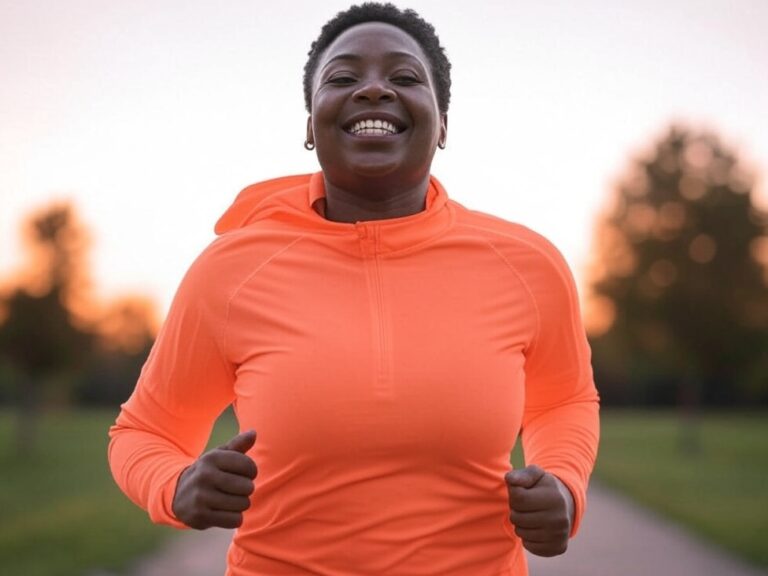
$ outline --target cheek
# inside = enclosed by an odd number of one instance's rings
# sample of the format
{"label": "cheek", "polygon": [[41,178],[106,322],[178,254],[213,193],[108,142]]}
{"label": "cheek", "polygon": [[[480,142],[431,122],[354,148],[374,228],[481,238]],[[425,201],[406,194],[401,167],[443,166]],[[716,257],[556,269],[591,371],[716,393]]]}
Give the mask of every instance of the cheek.
{"label": "cheek", "polygon": [[423,142],[436,145],[440,135],[441,127],[439,116],[429,115],[431,114],[426,114],[420,118],[421,125],[419,132],[419,139]]}
{"label": "cheek", "polygon": [[414,121],[420,124],[424,133],[439,133],[441,126],[441,121],[440,114],[435,102],[430,98],[425,98],[417,103],[413,103],[411,108]]}
{"label": "cheek", "polygon": [[314,96],[312,102],[312,110],[313,122],[318,125],[322,125],[335,124],[343,104],[343,98],[339,95],[320,90]]}

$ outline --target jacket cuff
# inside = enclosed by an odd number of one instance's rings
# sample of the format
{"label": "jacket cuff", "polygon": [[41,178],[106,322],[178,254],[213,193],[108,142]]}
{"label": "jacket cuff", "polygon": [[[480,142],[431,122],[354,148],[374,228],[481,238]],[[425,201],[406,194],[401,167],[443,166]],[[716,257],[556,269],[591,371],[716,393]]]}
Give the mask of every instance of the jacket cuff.
{"label": "jacket cuff", "polygon": [[580,478],[572,472],[564,469],[549,469],[548,472],[554,475],[557,479],[561,481],[570,492],[573,499],[574,506],[573,521],[569,537],[572,538],[576,535],[580,526],[583,515],[586,509],[586,488]]}
{"label": "jacket cuff", "polygon": [[172,506],[176,491],[180,475],[193,462],[189,461],[179,465],[167,480],[163,482],[160,488],[152,499],[148,507],[148,512],[152,521],[157,524],[167,525],[179,529],[189,529],[190,527],[177,518],[173,512]]}

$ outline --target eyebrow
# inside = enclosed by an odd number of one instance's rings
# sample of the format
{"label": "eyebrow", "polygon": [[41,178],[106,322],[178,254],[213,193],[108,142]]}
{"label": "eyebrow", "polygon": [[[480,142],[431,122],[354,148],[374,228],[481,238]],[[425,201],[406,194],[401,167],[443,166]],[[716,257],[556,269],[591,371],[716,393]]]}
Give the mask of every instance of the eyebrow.
{"label": "eyebrow", "polygon": [[[359,61],[363,58],[359,54],[353,53],[342,53],[333,57],[324,64],[320,71],[324,70],[328,66],[335,61],[340,60],[346,60]],[[405,57],[415,61],[422,66],[424,65],[416,56],[411,53],[402,51],[391,51],[384,54],[385,57]]]}

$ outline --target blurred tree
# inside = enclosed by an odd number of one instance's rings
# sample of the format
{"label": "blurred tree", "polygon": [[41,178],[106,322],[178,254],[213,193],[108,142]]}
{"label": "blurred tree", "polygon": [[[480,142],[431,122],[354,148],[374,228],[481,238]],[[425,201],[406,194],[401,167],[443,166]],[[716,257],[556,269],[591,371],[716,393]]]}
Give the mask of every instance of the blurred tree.
{"label": "blurred tree", "polygon": [[72,207],[66,204],[51,206],[32,216],[27,226],[26,242],[33,256],[24,286],[15,288],[4,300],[4,319],[0,327],[0,359],[6,364],[6,372],[13,374],[11,388],[17,410],[17,446],[20,452],[25,453],[33,448],[40,403],[54,395],[59,396],[58,401],[67,401],[77,375],[91,355],[94,335],[87,327],[78,324],[71,313],[69,304],[82,296],[78,292],[84,284],[82,263],[86,242],[85,232],[76,222]]}
{"label": "blurred tree", "polygon": [[683,405],[768,402],[768,288],[765,265],[768,254],[768,217],[753,204],[753,178],[715,135],[673,126],[647,157],[635,161],[616,189],[612,205],[596,228],[596,258],[590,271],[587,311],[593,323],[590,332],[596,375],[606,402],[647,403],[679,403]]}
{"label": "blurred tree", "polygon": [[154,302],[145,297],[134,295],[124,296],[107,303],[98,303],[89,290],[87,262],[88,232],[78,221],[73,207],[65,203],[51,205],[31,215],[24,227],[25,248],[29,255],[25,268],[9,289],[0,290],[0,403],[11,403],[17,410],[16,444],[21,453],[29,453],[33,448],[38,419],[45,405],[67,406],[71,403],[116,405],[125,400],[132,390],[158,330],[159,320]]}

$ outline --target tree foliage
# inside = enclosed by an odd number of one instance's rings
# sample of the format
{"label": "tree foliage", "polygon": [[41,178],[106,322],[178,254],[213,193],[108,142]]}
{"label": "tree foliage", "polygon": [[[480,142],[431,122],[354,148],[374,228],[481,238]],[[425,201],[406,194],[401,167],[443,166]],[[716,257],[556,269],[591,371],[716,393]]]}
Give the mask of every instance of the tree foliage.
{"label": "tree foliage", "polygon": [[69,303],[79,296],[78,289],[83,285],[82,258],[85,247],[85,232],[77,225],[71,205],[53,205],[33,216],[27,226],[27,248],[31,257],[24,285],[16,286],[4,300],[5,318],[0,327],[0,356],[25,380],[20,395],[38,396],[45,384],[55,379],[59,388],[75,372],[83,367],[91,352],[94,335],[87,327],[79,325],[73,318]]}
{"label": "tree foliage", "polygon": [[148,299],[134,296],[124,297],[104,305],[95,300],[89,290],[87,259],[88,232],[78,221],[74,208],[68,204],[53,204],[32,215],[25,226],[26,268],[13,285],[0,296],[0,398],[10,400],[17,413],[16,441],[20,453],[34,449],[37,421],[42,408],[47,405],[66,406],[73,402],[117,404],[126,399],[134,385],[153,340],[157,325],[154,305]]}
{"label": "tree foliage", "polygon": [[589,308],[601,325],[592,335],[595,368],[605,400],[636,402],[700,401],[711,403],[768,401],[768,366],[765,359],[768,348],[768,287],[764,259],[768,250],[768,218],[754,203],[754,178],[715,134],[673,126],[647,157],[635,160],[615,190],[612,205],[597,226],[595,257],[590,276]]}
{"label": "tree foliage", "polygon": [[68,303],[74,299],[82,279],[80,265],[85,243],[85,233],[77,224],[71,206],[63,204],[53,206],[32,217],[28,223],[26,241],[31,258],[25,284],[14,288],[4,300],[5,317],[0,329],[0,360],[5,366],[4,374],[11,374],[10,393],[17,411],[16,443],[19,454],[26,454],[34,449],[40,405],[56,396],[61,403],[69,400],[78,371],[82,369],[91,353],[94,336],[92,332],[74,322]]}

